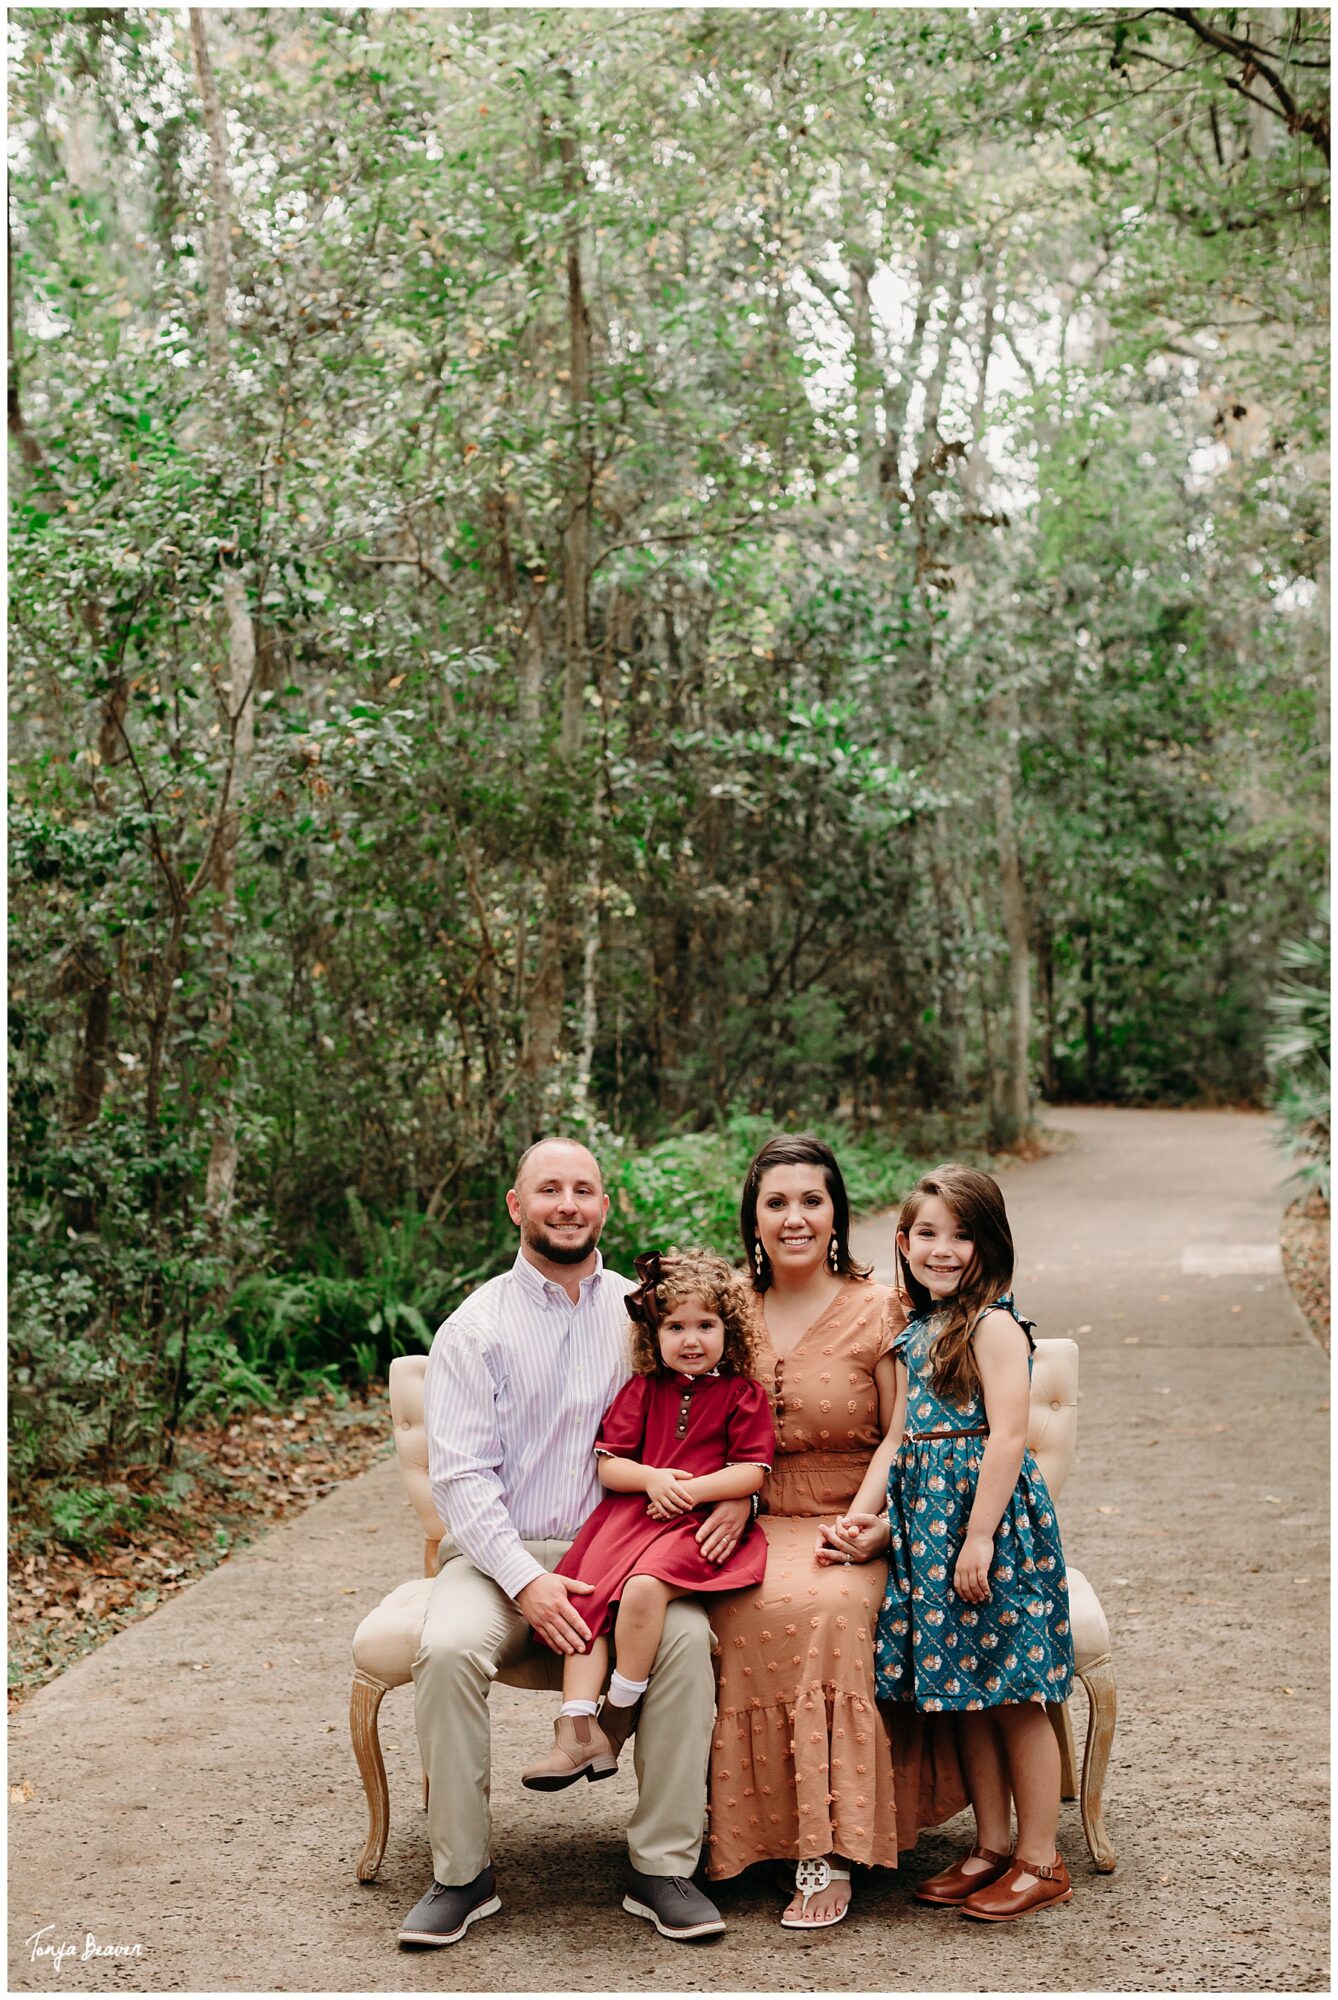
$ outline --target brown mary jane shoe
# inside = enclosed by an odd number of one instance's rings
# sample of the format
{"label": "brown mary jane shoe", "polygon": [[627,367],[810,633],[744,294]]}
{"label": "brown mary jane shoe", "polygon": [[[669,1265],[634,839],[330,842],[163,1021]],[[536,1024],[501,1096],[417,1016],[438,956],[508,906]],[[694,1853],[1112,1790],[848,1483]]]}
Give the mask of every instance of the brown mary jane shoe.
{"label": "brown mary jane shoe", "polygon": [[[939,1907],[957,1907],[976,1892],[996,1882],[1012,1865],[1013,1857],[976,1845],[971,1848],[969,1854],[946,1869],[922,1882],[912,1893],[916,1901]],[[982,1860],[990,1864],[989,1868],[967,1873],[964,1868],[964,1862],[971,1859]]]}
{"label": "brown mary jane shoe", "polygon": [[[960,1906],[963,1915],[983,1921],[1000,1922],[1012,1921],[1032,1911],[1072,1900],[1072,1886],[1063,1858],[1057,1856],[1052,1864],[1042,1865],[1014,1858],[1008,1870],[993,1884],[970,1895]],[[1019,1880],[1024,1877],[1032,1878],[1028,1887],[1018,1887]]]}

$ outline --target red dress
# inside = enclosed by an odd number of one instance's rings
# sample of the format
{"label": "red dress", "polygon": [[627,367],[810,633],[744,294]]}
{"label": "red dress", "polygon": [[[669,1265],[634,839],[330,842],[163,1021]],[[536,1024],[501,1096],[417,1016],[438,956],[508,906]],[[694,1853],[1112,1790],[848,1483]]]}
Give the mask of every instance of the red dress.
{"label": "red dress", "polygon": [[[772,1466],[775,1438],[768,1395],[759,1381],[732,1375],[637,1375],[624,1385],[605,1415],[594,1449],[655,1467],[674,1467],[696,1477],[721,1471],[728,1462]],[[721,1565],[704,1558],[695,1537],[711,1507],[703,1505],[667,1523],[649,1517],[644,1493],[610,1494],[595,1508],[555,1571],[594,1584],[594,1594],[577,1599],[580,1614],[596,1638],[608,1628],[624,1582],[634,1573],[653,1576],[668,1584],[695,1593],[735,1590],[759,1584],[765,1576],[767,1545],[755,1522],[746,1529],[734,1553]]]}

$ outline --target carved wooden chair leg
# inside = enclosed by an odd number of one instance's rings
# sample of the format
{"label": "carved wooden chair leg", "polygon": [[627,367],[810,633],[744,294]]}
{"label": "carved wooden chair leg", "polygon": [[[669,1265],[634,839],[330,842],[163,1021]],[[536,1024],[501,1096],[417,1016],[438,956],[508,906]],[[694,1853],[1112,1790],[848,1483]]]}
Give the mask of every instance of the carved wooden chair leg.
{"label": "carved wooden chair leg", "polygon": [[1060,1796],[1067,1801],[1079,1798],[1079,1783],[1071,1714],[1067,1703],[1047,1703],[1047,1711],[1058,1742],[1061,1768]]}
{"label": "carved wooden chair leg", "polygon": [[366,1793],[369,1815],[368,1836],[357,1866],[357,1879],[361,1882],[372,1882],[378,1873],[388,1837],[389,1813],[388,1787],[378,1733],[378,1712],[387,1688],[358,1669],[354,1672],[350,1703],[350,1731],[353,1748]]}
{"label": "carved wooden chair leg", "polygon": [[1110,1657],[1106,1656],[1084,1667],[1080,1675],[1088,1697],[1089,1711],[1080,1790],[1080,1809],[1085,1833],[1095,1868],[1100,1872],[1112,1872],[1116,1866],[1115,1853],[1105,1831],[1102,1812],[1104,1783],[1116,1725],[1117,1708],[1115,1681]]}

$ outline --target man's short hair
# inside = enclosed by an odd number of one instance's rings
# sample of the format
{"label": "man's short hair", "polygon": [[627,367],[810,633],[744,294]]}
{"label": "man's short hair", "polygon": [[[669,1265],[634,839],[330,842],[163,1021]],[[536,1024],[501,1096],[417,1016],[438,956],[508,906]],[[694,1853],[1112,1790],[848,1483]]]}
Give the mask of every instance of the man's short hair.
{"label": "man's short hair", "polygon": [[529,1145],[518,1158],[514,1172],[513,1186],[519,1188],[524,1168],[534,1153],[545,1145],[554,1143],[574,1147],[587,1152],[594,1162],[596,1172],[602,1190],[603,1185],[602,1172],[590,1149],[582,1142],[559,1134],[550,1134],[543,1137]]}

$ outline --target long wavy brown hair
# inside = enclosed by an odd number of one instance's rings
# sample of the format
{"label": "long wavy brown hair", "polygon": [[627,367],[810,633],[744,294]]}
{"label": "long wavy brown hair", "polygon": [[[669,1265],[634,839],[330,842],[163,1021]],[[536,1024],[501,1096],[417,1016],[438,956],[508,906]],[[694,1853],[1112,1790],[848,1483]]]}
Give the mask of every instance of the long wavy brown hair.
{"label": "long wavy brown hair", "polygon": [[[898,1224],[897,1259],[905,1289],[919,1315],[937,1314],[930,1352],[930,1381],[935,1393],[965,1408],[981,1386],[971,1339],[983,1311],[1010,1288],[1014,1269],[1014,1247],[1001,1190],[989,1175],[952,1162],[934,1169],[922,1177],[902,1203]],[[929,1292],[912,1274],[902,1244],[926,1200],[939,1197],[972,1239],[975,1254],[952,1298],[937,1304]]]}
{"label": "long wavy brown hair", "polygon": [[625,1303],[633,1320],[630,1339],[631,1366],[637,1375],[669,1374],[658,1347],[658,1327],[663,1318],[689,1298],[698,1298],[724,1322],[724,1340],[720,1371],[743,1377],[754,1375],[754,1342],[751,1293],[741,1276],[720,1256],[702,1249],[671,1250],[660,1255],[654,1283],[628,1295]]}

